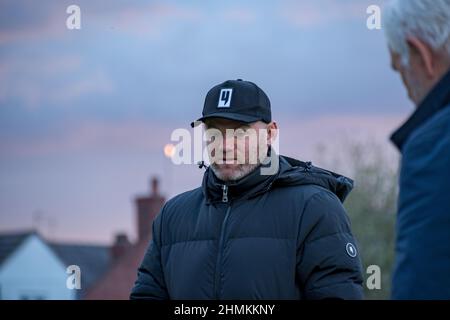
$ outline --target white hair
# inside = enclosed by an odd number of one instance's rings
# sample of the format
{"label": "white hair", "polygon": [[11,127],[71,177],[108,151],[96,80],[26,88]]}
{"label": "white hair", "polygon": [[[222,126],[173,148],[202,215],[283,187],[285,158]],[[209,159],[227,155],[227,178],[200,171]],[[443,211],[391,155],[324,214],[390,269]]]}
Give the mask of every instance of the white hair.
{"label": "white hair", "polygon": [[384,11],[383,21],[383,25],[389,46],[392,51],[400,55],[403,64],[408,64],[409,58],[409,52],[407,42],[407,38],[413,36],[418,38],[429,45],[434,51],[445,50],[450,55],[450,0],[392,0],[386,7]]}

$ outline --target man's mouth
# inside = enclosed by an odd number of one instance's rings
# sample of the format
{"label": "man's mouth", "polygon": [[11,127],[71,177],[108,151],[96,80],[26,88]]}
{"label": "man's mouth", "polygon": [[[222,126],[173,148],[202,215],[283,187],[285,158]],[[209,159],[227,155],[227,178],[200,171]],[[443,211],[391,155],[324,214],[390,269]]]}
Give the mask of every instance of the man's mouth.
{"label": "man's mouth", "polygon": [[224,166],[229,166],[234,165],[238,163],[237,159],[222,159],[221,163],[216,163],[217,165]]}

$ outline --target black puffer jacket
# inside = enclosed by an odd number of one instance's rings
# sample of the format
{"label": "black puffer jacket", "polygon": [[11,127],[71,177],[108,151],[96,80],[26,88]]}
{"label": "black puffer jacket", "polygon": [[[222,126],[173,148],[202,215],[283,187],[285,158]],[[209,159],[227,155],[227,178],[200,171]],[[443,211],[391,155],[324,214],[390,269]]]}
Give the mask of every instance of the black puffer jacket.
{"label": "black puffer jacket", "polygon": [[354,238],[351,233],[349,220],[341,203],[352,189],[352,180],[288,157],[279,156],[280,164],[277,174],[268,176],[260,175],[258,170],[232,184],[225,186],[209,168],[205,171],[202,187],[180,194],[167,202],[153,223],[153,238],[138,271],[138,277],[130,297],[134,299],[314,299],[331,298],[362,299],[362,279],[361,266]]}

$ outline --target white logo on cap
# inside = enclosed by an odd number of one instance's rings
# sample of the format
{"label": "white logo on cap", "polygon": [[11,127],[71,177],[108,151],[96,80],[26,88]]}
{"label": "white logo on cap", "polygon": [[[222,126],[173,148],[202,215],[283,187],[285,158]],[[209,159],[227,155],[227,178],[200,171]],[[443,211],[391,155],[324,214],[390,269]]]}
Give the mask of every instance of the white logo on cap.
{"label": "white logo on cap", "polygon": [[353,258],[357,256],[357,251],[355,246],[351,243],[347,243],[346,245],[346,249],[347,253],[350,257],[354,257]]}
{"label": "white logo on cap", "polygon": [[219,97],[218,108],[229,108],[230,106],[233,89],[221,89]]}

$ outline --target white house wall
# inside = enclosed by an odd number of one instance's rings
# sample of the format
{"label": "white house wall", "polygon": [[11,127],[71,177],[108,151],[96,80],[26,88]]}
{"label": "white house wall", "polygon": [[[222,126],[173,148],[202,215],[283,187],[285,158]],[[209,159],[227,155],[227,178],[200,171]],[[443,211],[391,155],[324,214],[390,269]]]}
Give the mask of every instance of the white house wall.
{"label": "white house wall", "polygon": [[65,267],[59,259],[49,247],[36,235],[30,235],[0,267],[0,291],[1,299],[59,299],[66,300],[75,298],[75,290],[71,290],[66,287],[66,281],[68,277]]}

